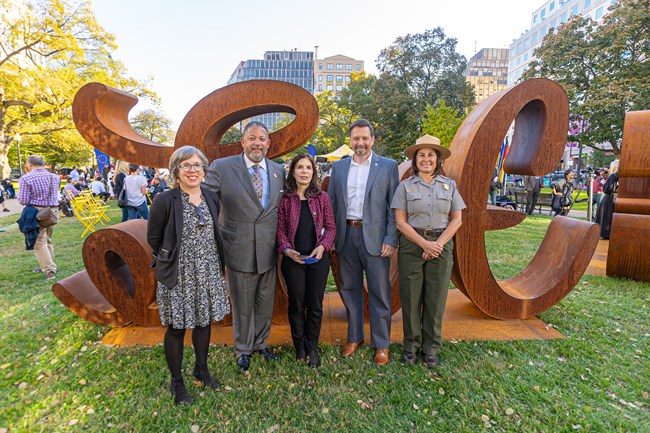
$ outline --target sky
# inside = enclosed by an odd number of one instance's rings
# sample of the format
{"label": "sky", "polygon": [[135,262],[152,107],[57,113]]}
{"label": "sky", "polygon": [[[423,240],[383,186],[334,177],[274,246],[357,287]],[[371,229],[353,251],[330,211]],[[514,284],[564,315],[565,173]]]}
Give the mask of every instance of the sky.
{"label": "sky", "polygon": [[[419,33],[439,26],[444,29],[446,36],[458,39],[457,51],[468,59],[482,48],[505,48],[530,26],[532,13],[544,4],[544,0],[458,0],[452,1],[428,0],[325,0],[318,2],[295,0],[274,1],[160,0],[92,0],[92,7],[101,26],[116,37],[118,48],[112,57],[123,62],[130,76],[140,80],[150,80],[148,87],[161,97],[163,113],[173,121],[175,129],[193,105],[209,93],[224,86],[241,60],[262,58],[265,51],[286,50],[313,51],[317,45],[319,58],[340,54],[364,61],[366,72],[377,74],[375,62],[381,50],[392,44],[397,37]],[[148,107],[141,102],[130,111],[132,115]]]}

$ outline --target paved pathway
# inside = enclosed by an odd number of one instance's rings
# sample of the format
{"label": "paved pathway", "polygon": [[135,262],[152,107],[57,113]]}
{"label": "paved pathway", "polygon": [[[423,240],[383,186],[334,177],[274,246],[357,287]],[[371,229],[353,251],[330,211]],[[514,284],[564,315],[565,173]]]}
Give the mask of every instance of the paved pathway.
{"label": "paved pathway", "polygon": [[20,215],[20,213],[21,213],[24,206],[23,206],[18,202],[17,198],[13,198],[15,199],[5,199],[4,203],[6,206],[10,211],[11,212],[6,212],[0,211],[0,217],[17,214],[16,220]]}

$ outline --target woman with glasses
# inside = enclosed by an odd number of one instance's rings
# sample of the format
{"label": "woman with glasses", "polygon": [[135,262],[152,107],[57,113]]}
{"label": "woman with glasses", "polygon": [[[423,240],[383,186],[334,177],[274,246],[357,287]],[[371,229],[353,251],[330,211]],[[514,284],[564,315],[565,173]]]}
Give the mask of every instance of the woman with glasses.
{"label": "woman with glasses", "polygon": [[155,258],[155,271],[158,284],[156,297],[162,324],[167,327],[164,339],[164,353],[172,377],[170,388],[176,404],[191,404],[192,400],[185,386],[181,373],[185,330],[192,329],[192,339],[196,360],[192,375],[207,388],[216,389],[219,385],[207,369],[207,361],[211,323],[222,320],[230,310],[223,273],[224,268],[222,239],[219,231],[218,220],[220,206],[217,194],[201,187],[208,161],[204,154],[194,146],[184,146],[176,150],[170,158],[169,169],[174,188],[157,195],[151,207],[147,236]]}

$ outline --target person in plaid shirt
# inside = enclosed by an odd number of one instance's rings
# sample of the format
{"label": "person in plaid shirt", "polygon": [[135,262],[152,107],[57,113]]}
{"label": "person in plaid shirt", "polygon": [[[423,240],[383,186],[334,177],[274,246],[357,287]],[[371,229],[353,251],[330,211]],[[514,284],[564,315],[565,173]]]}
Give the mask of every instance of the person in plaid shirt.
{"label": "person in plaid shirt", "polygon": [[[58,176],[45,170],[43,157],[39,155],[32,155],[27,158],[25,166],[29,172],[21,177],[19,181],[18,201],[25,206],[30,205],[36,207],[37,209],[47,207],[58,207],[58,202],[57,193],[59,189],[60,181]],[[37,260],[40,266],[40,271],[44,273],[46,279],[54,279],[57,268],[54,259],[54,252],[52,240],[53,226],[45,228],[41,228],[34,247],[34,252]]]}

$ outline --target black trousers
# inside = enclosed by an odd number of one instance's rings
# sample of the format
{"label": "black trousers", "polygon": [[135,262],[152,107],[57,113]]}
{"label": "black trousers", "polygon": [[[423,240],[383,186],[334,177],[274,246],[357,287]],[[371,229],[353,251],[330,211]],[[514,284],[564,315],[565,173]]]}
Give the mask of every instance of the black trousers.
{"label": "black trousers", "polygon": [[287,286],[289,304],[288,309],[288,314],[294,346],[298,349],[304,347],[307,352],[317,350],[321,327],[323,312],[323,302],[325,287],[329,272],[330,264],[329,255],[325,252],[320,261],[314,264],[302,265],[295,262],[286,256],[282,258],[281,271]]}
{"label": "black trousers", "polygon": [[97,194],[92,194],[97,197],[98,195],[103,201],[107,201],[110,197],[110,193],[106,192],[101,192]]}

